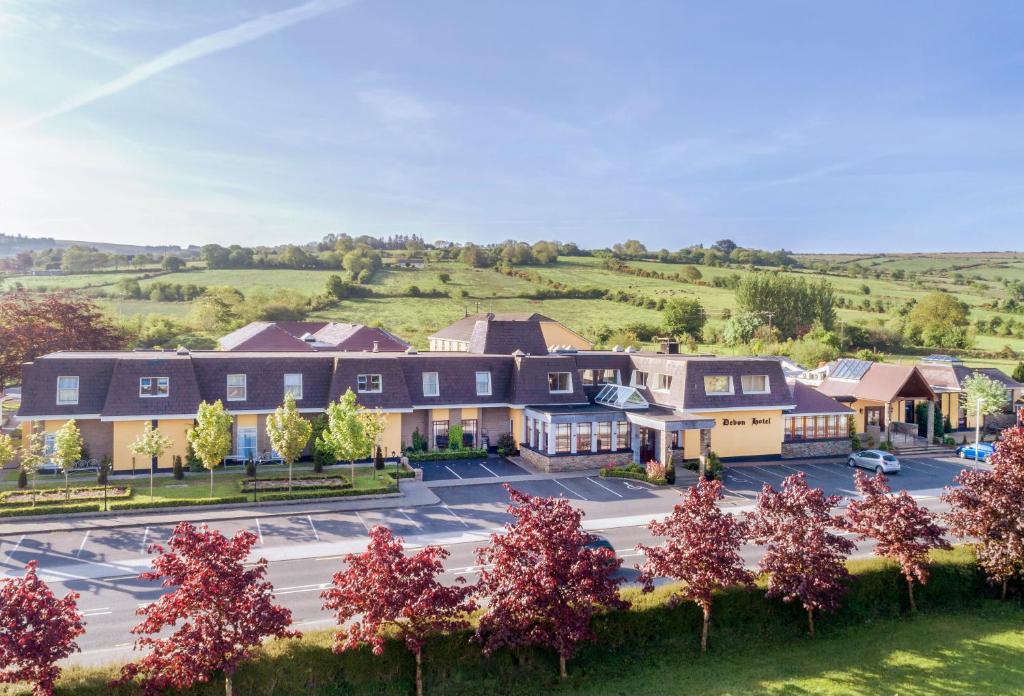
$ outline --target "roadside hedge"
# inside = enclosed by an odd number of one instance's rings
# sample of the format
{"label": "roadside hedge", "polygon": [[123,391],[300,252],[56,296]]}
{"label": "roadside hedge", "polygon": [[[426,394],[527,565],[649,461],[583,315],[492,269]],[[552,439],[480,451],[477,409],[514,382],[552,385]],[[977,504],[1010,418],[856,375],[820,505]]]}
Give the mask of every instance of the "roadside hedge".
{"label": "roadside hedge", "polygon": [[[31,488],[26,490],[0,492],[0,510],[17,507],[33,506],[33,500],[11,501],[10,498],[23,495],[32,496]],[[86,492],[92,494],[82,497],[73,498],[66,504],[90,503],[94,501],[102,502],[104,497],[102,485],[93,487],[72,487],[70,491],[72,495],[76,492]],[[65,489],[61,488],[36,489],[37,494],[57,495],[57,497],[46,500],[37,499],[34,506],[64,504]],[[132,497],[132,488],[125,486],[110,486],[107,493],[107,500],[122,500]]]}
{"label": "roadside hedge", "polygon": [[34,507],[21,505],[0,509],[0,517],[11,517],[54,514],[58,514],[102,511],[103,507],[102,501],[98,503],[92,502],[87,502],[83,503],[76,503],[55,505],[41,504]]}
{"label": "roadside hedge", "polygon": [[265,494],[257,493],[257,500],[262,502],[298,500],[356,496],[361,495],[379,495],[394,492],[396,488],[392,485],[385,484],[375,488],[353,489],[349,488],[339,489],[324,489],[308,491],[278,492],[269,492]]}
{"label": "roadside hedge", "polygon": [[487,450],[480,448],[464,448],[456,450],[437,450],[421,452],[407,452],[406,455],[411,463],[412,462],[469,459],[487,459]]}
{"label": "roadside hedge", "polygon": [[667,480],[663,478],[649,478],[645,472],[641,471],[636,471],[625,468],[602,468],[599,473],[600,476],[606,478],[620,478],[644,481],[656,485],[667,485]]}
{"label": "roadside hedge", "polygon": [[[243,664],[233,680],[236,693],[255,696],[404,695],[414,692],[414,662],[404,645],[393,639],[386,644],[383,656],[374,656],[367,647],[337,655],[331,652],[331,631],[315,631],[298,640],[268,642],[259,659]],[[570,678],[592,683],[657,666],[666,659],[699,660],[700,610],[690,601],[672,605],[668,600],[676,586],[669,584],[647,595],[633,588],[622,592],[634,605],[630,610],[599,615],[594,621],[595,643],[585,644],[569,665]],[[425,693],[458,696],[486,693],[520,695],[541,693],[559,683],[556,655],[550,650],[525,648],[497,651],[490,659],[483,656],[468,632],[430,638],[424,650]],[[765,598],[763,578],[753,590],[734,588],[715,595],[709,650],[714,655],[806,640],[806,616],[799,605]],[[818,617],[819,640],[828,640],[848,626],[899,617],[907,611],[906,584],[897,567],[878,559],[848,563],[854,575],[841,610]],[[994,592],[986,583],[969,548],[934,554],[929,584],[915,588],[920,613],[975,611],[991,603]],[[126,687],[111,690],[106,684],[116,668],[70,668],[58,684],[57,693],[90,696],[134,696],[139,690]],[[223,694],[223,683],[216,678],[187,692],[196,696]]]}
{"label": "roadside hedge", "polygon": [[108,504],[109,510],[138,510],[152,508],[161,508],[229,504],[244,503],[250,500],[249,496],[239,495],[235,496],[221,496],[210,498],[182,499],[173,499],[154,501],[119,501]]}

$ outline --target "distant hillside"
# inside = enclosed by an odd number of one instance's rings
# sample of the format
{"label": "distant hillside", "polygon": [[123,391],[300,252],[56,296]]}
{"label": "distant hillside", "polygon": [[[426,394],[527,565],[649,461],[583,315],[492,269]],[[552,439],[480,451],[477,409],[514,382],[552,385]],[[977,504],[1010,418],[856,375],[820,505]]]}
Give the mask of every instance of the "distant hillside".
{"label": "distant hillside", "polygon": [[[24,251],[41,251],[57,248],[66,248],[74,246],[84,246],[108,253],[125,254],[138,254],[143,253],[156,254],[179,253],[183,250],[181,246],[171,245],[157,246],[122,244],[76,240],[66,240],[50,238],[34,238],[0,233],[0,258],[13,256]],[[186,248],[197,250],[195,246]]]}

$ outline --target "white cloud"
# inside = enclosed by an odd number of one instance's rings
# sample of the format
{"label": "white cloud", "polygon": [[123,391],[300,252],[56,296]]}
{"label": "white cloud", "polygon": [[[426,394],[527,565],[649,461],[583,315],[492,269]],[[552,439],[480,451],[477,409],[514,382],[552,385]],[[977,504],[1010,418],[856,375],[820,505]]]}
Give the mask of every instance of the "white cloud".
{"label": "white cloud", "polygon": [[431,119],[434,115],[432,109],[420,99],[408,93],[391,88],[381,87],[362,89],[356,93],[357,99],[376,113],[381,118],[389,122],[420,121]]}

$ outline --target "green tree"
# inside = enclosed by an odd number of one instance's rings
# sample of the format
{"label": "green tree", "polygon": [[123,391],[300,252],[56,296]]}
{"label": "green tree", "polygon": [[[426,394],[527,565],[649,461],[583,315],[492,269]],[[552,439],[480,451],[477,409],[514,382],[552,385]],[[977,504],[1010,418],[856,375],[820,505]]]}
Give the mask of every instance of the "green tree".
{"label": "green tree", "polygon": [[32,475],[33,505],[35,504],[35,484],[39,466],[46,461],[45,450],[45,432],[39,431],[29,433],[23,440],[19,453],[19,459],[20,475]]}
{"label": "green tree", "polygon": [[337,402],[330,403],[326,410],[328,421],[327,427],[321,434],[321,442],[332,454],[335,460],[344,460],[350,462],[351,480],[354,487],[355,477],[354,461],[369,456],[373,442],[367,437],[364,420],[360,416],[360,410],[355,393],[348,389]]}
{"label": "green tree", "polygon": [[146,457],[146,461],[150,474],[150,498],[152,501],[153,495],[154,481],[153,460],[157,459],[173,446],[173,441],[157,429],[153,427],[151,422],[147,421],[144,426],[143,432],[128,446],[133,455]]}
{"label": "green tree", "polygon": [[740,310],[759,315],[769,324],[778,330],[782,338],[794,338],[805,333],[816,324],[827,330],[831,330],[836,319],[834,287],[825,280],[809,281],[794,274],[771,272],[754,273],[741,280],[737,286],[736,303]]}
{"label": "green tree", "polygon": [[300,415],[297,408],[294,396],[290,393],[285,396],[284,404],[276,409],[267,419],[266,431],[272,447],[287,465],[289,474],[289,492],[292,487],[292,465],[302,454],[312,434],[312,425],[310,421]]}
{"label": "green tree", "polygon": [[201,402],[197,413],[195,426],[187,432],[187,438],[195,454],[210,473],[210,497],[213,497],[213,471],[229,453],[231,446],[231,437],[232,417],[225,410],[221,401],[217,400],[213,403]]}
{"label": "green tree", "polygon": [[15,458],[15,448],[12,437],[10,435],[0,434],[0,469],[2,469]]}
{"label": "green tree", "polygon": [[82,459],[82,450],[83,444],[81,436],[74,419],[70,419],[56,431],[54,438],[54,448],[51,456],[52,460],[65,476],[66,492],[66,500],[69,500],[69,475],[76,463]]}
{"label": "green tree", "polygon": [[685,336],[698,339],[706,322],[705,310],[699,300],[682,297],[674,297],[667,301],[662,316],[663,323],[667,331],[674,336]]}
{"label": "green tree", "polygon": [[185,261],[179,257],[171,255],[168,255],[163,258],[161,265],[162,269],[169,272],[177,272],[186,266]]}
{"label": "green tree", "polygon": [[914,305],[907,316],[907,329],[908,337],[911,341],[920,345],[953,348],[969,348],[972,342],[968,330],[970,309],[968,305],[953,295],[938,291],[929,293]]}
{"label": "green tree", "polygon": [[1016,367],[1012,375],[1013,379],[1018,382],[1024,382],[1024,361],[1020,361]]}
{"label": "green tree", "polygon": [[975,373],[963,380],[963,391],[966,408],[969,414],[979,412],[982,417],[1001,412],[1008,403],[1007,389],[1003,384],[982,373]]}
{"label": "green tree", "polygon": [[735,346],[750,342],[753,338],[757,329],[763,325],[764,323],[760,315],[748,312],[741,312],[732,315],[726,323],[723,332],[724,341],[729,345]]}

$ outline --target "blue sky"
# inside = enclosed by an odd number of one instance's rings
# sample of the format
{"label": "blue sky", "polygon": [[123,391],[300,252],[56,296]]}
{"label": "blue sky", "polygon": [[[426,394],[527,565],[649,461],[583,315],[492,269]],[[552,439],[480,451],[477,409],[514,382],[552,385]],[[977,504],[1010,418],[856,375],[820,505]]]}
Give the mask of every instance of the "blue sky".
{"label": "blue sky", "polygon": [[1024,193],[1024,4],[1017,2],[878,2],[488,1],[282,0],[239,3],[0,0],[0,232],[119,242],[273,244],[314,240],[329,232],[383,235],[415,232],[431,240],[479,241],[557,239],[594,247],[632,238],[671,249],[727,237],[747,246],[814,251],[894,251],[1020,249]]}

